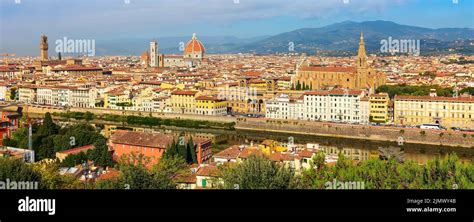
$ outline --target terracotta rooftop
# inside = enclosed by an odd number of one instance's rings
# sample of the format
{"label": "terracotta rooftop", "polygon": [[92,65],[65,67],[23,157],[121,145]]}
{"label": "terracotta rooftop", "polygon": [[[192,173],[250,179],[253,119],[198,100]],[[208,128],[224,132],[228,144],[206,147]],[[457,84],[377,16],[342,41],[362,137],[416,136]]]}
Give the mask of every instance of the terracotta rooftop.
{"label": "terracotta rooftop", "polygon": [[67,150],[59,151],[59,153],[70,154],[74,154],[85,151],[92,149],[96,148],[95,147],[94,145],[85,145],[87,146],[83,146],[74,148]]}
{"label": "terracotta rooftop", "polygon": [[224,100],[216,98],[218,97],[208,96],[200,96],[195,99],[197,100],[201,100],[216,101],[224,101]]}
{"label": "terracotta rooftop", "polygon": [[400,96],[396,95],[394,99],[395,101],[406,100],[426,101],[430,101],[457,102],[474,102],[474,97],[470,96],[465,97],[461,97],[461,96],[456,98],[454,97],[442,97],[422,96]]}
{"label": "terracotta rooftop", "polygon": [[176,90],[172,92],[172,95],[193,95],[193,96],[198,92],[196,91],[192,91],[180,90]]}
{"label": "terracotta rooftop", "polygon": [[303,95],[346,95],[347,92],[347,95],[361,95],[363,91],[359,90],[350,89],[344,90],[346,89],[334,89],[329,91],[325,91],[319,90],[321,91],[315,91],[307,92]]}
{"label": "terracotta rooftop", "polygon": [[329,67],[311,66],[305,66],[301,68],[300,71],[306,71],[325,72],[341,72],[352,73],[356,73],[357,71],[358,70],[354,67]]}
{"label": "terracotta rooftop", "polygon": [[146,133],[142,132],[124,131],[116,131],[111,137],[110,142],[117,144],[122,144],[139,146],[155,148],[166,149],[167,145],[173,141],[173,136],[171,135],[160,133]]}
{"label": "terracotta rooftop", "polygon": [[214,165],[203,165],[198,168],[196,175],[201,176],[208,176],[215,177],[219,176],[219,172],[220,174],[218,167]]}

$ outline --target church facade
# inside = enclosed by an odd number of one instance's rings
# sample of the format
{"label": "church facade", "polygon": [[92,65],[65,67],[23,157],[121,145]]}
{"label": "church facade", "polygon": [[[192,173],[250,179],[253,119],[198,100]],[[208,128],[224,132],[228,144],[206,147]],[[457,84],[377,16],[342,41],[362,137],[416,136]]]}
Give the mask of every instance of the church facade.
{"label": "church facade", "polygon": [[350,67],[324,66],[314,66],[306,64],[298,68],[297,73],[292,79],[292,83],[295,85],[299,84],[307,86],[311,89],[315,90],[316,89],[342,88],[366,90],[373,93],[377,87],[385,84],[386,78],[383,73],[377,73],[375,69],[368,64],[363,34],[361,34],[357,59],[356,66]]}
{"label": "church facade", "polygon": [[146,66],[153,67],[196,67],[201,65],[205,60],[204,56],[206,51],[204,46],[202,42],[198,40],[194,32],[191,40],[189,40],[183,48],[183,55],[167,55],[158,53],[158,44],[155,40],[150,43],[150,52],[146,51],[141,55],[141,59],[142,63]]}

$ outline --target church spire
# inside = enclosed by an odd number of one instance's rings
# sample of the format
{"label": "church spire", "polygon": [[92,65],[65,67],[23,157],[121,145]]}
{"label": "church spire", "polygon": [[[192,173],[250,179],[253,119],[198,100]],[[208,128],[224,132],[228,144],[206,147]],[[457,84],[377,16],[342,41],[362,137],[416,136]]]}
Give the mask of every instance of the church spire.
{"label": "church spire", "polygon": [[362,30],[361,32],[359,45],[358,56],[358,68],[367,68],[367,59],[365,45],[364,38]]}

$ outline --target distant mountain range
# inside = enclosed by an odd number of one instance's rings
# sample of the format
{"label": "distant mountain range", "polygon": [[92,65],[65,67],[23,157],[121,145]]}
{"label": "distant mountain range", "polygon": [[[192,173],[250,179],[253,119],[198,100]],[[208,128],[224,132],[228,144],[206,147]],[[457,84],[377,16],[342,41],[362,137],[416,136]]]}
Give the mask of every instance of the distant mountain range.
{"label": "distant mountain range", "polygon": [[[380,41],[387,38],[399,39],[420,40],[421,54],[442,53],[452,49],[459,53],[474,54],[474,28],[446,28],[434,29],[403,25],[388,21],[379,21],[354,22],[348,21],[317,28],[304,28],[272,36],[264,36],[246,39],[238,38],[231,36],[197,36],[205,45],[208,54],[227,53],[247,53],[251,52],[264,54],[283,53],[288,53],[292,47],[295,52],[313,54],[317,51],[323,55],[354,55],[357,51],[360,33],[363,31],[367,50],[371,53],[379,53],[381,45]],[[128,39],[102,42],[97,41],[97,54],[118,54],[125,55],[129,54],[136,55],[147,49],[151,39]],[[179,47],[181,42],[185,43],[189,40],[190,36],[184,37],[173,37],[157,38],[161,52],[168,54],[181,54]]]}

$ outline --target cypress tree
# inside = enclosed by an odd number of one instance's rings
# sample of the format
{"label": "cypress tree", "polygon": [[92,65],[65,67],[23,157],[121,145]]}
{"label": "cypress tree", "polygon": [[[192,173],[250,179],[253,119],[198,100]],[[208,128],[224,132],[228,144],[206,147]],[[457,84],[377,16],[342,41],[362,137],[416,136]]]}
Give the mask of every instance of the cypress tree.
{"label": "cypress tree", "polygon": [[185,143],[184,142],[185,137],[183,132],[181,132],[178,138],[177,151],[178,156],[179,156],[186,160],[187,158],[187,148]]}
{"label": "cypress tree", "polygon": [[196,153],[195,145],[191,136],[190,139],[188,141],[189,152],[191,159],[190,157],[190,162],[193,163],[198,163]]}

